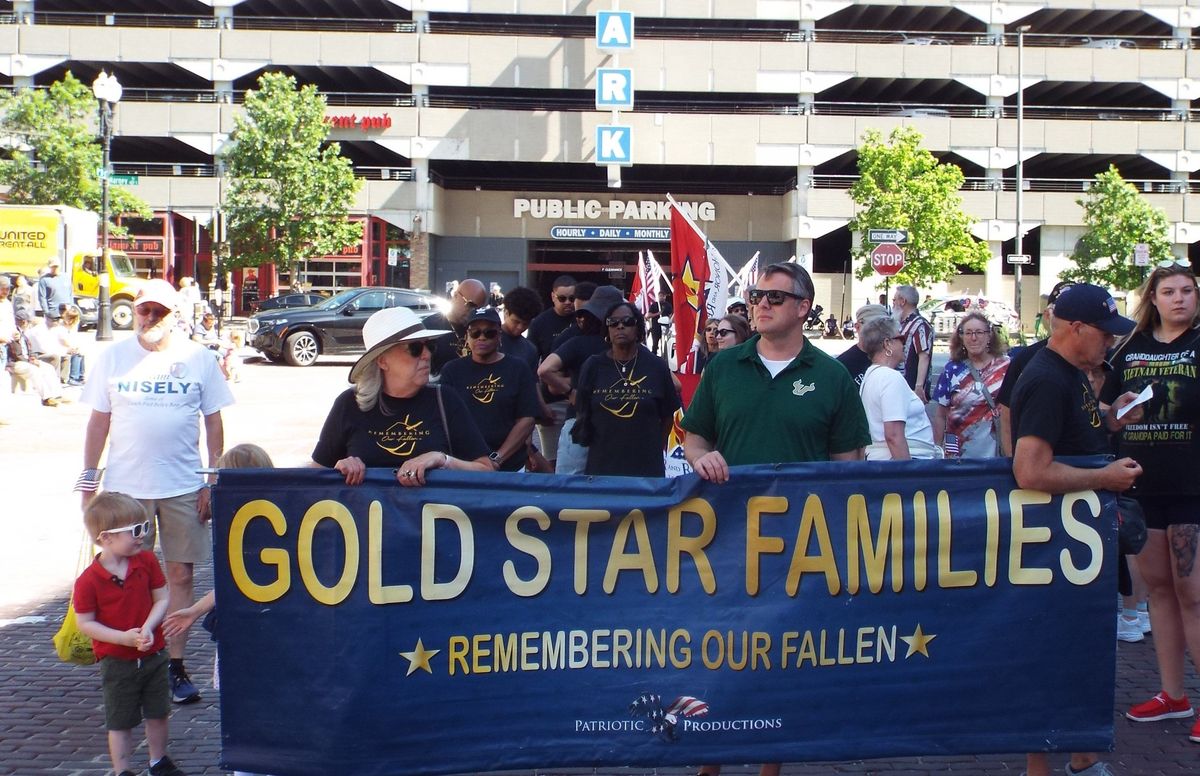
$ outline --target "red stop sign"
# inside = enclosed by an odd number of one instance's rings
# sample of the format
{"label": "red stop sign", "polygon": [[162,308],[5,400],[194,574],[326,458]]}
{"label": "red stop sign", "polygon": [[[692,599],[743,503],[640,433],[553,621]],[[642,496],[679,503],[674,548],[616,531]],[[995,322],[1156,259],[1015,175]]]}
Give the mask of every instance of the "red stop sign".
{"label": "red stop sign", "polygon": [[871,255],[872,268],[879,274],[885,276],[894,276],[905,267],[905,254],[903,249],[895,243],[881,243],[874,248]]}

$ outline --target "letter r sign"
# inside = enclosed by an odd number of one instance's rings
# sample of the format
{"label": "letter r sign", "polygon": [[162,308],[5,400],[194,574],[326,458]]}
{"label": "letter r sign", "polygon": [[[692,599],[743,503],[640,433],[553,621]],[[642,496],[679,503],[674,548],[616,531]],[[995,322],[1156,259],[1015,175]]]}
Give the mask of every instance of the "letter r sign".
{"label": "letter r sign", "polygon": [[632,109],[634,101],[633,80],[632,70],[627,68],[598,68],[596,72],[596,82],[595,105],[597,110],[609,110]]}
{"label": "letter r sign", "polygon": [[595,163],[601,166],[614,165],[631,166],[632,162],[631,154],[632,148],[632,127],[619,125],[598,125],[596,129],[596,150]]}

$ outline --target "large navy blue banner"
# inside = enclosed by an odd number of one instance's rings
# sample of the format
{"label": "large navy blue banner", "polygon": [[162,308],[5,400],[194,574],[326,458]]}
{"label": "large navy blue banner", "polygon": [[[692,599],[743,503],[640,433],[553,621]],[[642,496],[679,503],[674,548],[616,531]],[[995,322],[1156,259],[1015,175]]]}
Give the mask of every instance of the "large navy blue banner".
{"label": "large navy blue banner", "polygon": [[314,470],[222,471],[213,493],[224,765],[275,774],[431,774],[535,767],[825,760],[928,754],[1108,749],[1112,742],[1116,560],[1112,496],[1088,491],[1058,498],[1017,488],[1004,461],[792,465],[735,469],[731,482],[716,487],[691,476],[669,480],[432,472],[426,488],[399,488],[389,471],[372,472],[360,487],[347,487],[335,472]]}

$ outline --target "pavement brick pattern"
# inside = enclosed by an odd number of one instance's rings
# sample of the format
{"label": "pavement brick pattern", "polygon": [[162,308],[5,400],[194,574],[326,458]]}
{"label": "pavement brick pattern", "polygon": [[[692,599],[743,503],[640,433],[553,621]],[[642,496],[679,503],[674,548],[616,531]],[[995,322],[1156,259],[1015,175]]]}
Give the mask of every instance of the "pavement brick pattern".
{"label": "pavement brick pattern", "polygon": [[[67,604],[64,596],[36,606],[0,608],[0,653],[5,656],[0,667],[0,773],[16,776],[106,776],[110,774],[97,669],[59,663],[50,642]],[[1149,697],[1158,690],[1151,635],[1143,643],[1118,645],[1118,679],[1115,709],[1116,752],[1106,758],[1120,776],[1177,776],[1200,774],[1200,745],[1186,740],[1192,719],[1136,724],[1123,718],[1127,706]],[[188,669],[204,698],[197,704],[173,707],[170,754],[189,776],[228,774],[220,766],[220,701],[210,685],[214,645],[197,625],[189,642]],[[787,776],[838,774],[913,776],[932,774],[1020,774],[1024,757],[1011,755],[906,758],[835,763],[789,764],[782,771]],[[695,773],[695,768],[589,768],[509,772],[509,776],[556,773],[684,776]],[[211,589],[211,568],[197,569],[197,591]],[[729,766],[722,772],[737,775],[757,773],[757,766]],[[1200,682],[1189,673],[1189,696],[1200,702]],[[135,754],[135,762],[146,763],[144,741]],[[852,687],[842,701],[853,702]],[[322,696],[314,687],[314,703]]]}

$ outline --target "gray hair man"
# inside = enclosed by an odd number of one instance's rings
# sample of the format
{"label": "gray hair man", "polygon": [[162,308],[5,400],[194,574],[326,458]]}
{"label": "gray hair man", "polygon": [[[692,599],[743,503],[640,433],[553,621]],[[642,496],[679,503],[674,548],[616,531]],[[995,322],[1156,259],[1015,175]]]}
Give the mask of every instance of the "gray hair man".
{"label": "gray hair man", "polygon": [[932,324],[917,311],[919,295],[916,289],[909,285],[898,285],[894,291],[892,300],[893,312],[901,327],[905,350],[902,365],[906,380],[922,402],[928,402],[930,394],[931,365],[934,340]]}

